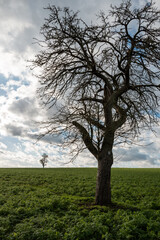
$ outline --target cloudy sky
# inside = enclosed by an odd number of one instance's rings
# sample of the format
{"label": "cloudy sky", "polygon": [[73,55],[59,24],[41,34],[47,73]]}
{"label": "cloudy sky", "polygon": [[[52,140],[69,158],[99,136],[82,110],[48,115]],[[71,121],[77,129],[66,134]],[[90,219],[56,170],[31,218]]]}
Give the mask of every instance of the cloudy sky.
{"label": "cloudy sky", "polygon": [[[37,142],[35,136],[39,129],[38,121],[41,121],[46,114],[45,110],[40,107],[36,98],[36,91],[38,83],[27,65],[27,60],[33,59],[38,50],[38,46],[34,45],[34,38],[39,38],[39,30],[48,14],[47,10],[43,10],[49,3],[58,6],[63,7],[67,6],[74,10],[79,10],[82,18],[86,21],[96,20],[95,15],[101,10],[108,11],[110,4],[119,4],[120,0],[66,0],[0,0],[0,15],[1,19],[0,24],[0,110],[0,167],[41,167],[39,161],[43,153],[47,153],[49,157],[48,167],[92,167],[97,166],[96,162],[88,152],[81,154],[74,163],[66,164],[69,160],[68,149],[61,149],[57,144],[60,140],[57,138],[47,137],[42,140]],[[144,132],[141,137],[145,141],[139,141],[136,145],[128,146],[120,146],[114,149],[115,160],[114,167],[160,167],[160,131],[157,127],[157,133],[155,136],[150,132]],[[136,6],[143,4],[146,0],[133,0],[133,4]],[[156,0],[157,5],[160,4],[159,0]]]}

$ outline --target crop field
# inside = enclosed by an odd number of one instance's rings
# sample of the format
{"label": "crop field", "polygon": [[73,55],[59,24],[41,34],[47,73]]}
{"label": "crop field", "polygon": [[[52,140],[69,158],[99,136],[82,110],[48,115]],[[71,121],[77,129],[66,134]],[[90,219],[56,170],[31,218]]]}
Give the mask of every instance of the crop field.
{"label": "crop field", "polygon": [[160,169],[112,169],[112,195],[113,207],[102,207],[94,205],[94,201],[97,170],[92,168],[81,168],[77,169],[65,168],[63,169],[0,169],[0,239],[3,240],[100,240],[123,240],[127,239],[134,240],[156,240],[160,239]]}

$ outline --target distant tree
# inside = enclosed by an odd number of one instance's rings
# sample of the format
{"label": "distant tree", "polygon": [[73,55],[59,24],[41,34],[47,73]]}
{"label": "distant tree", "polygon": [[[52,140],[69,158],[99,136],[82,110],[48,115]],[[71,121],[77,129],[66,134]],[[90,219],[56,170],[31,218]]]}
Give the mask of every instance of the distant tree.
{"label": "distant tree", "polygon": [[47,161],[48,155],[44,153],[42,156],[42,160],[41,158],[40,163],[42,164],[43,168],[47,165],[48,159]]}
{"label": "distant tree", "polygon": [[42,49],[33,61],[33,66],[38,67],[42,70],[39,76],[39,81],[41,86],[38,91],[39,95],[45,106],[51,107],[56,106],[57,111],[49,120],[45,122],[46,132],[42,135],[49,134],[62,134],[64,143],[70,144],[75,147],[75,154],[81,153],[84,149],[88,149],[98,162],[98,171],[96,193],[96,204],[103,205],[107,205],[111,204],[111,188],[110,184],[111,174],[111,167],[113,163],[113,145],[134,139],[143,129],[152,129],[153,125],[158,123],[157,111],[159,106],[160,86],[160,30],[159,26],[160,16],[160,11],[157,9],[152,1],[139,9],[133,9],[130,1],[123,1],[120,5],[112,7],[108,16],[103,12],[100,13],[97,23],[89,25],[78,17],[78,13],[75,13],[67,8],[62,9],[55,6],[49,6],[50,15],[41,29],[41,34],[45,37],[43,41],[37,40]]}

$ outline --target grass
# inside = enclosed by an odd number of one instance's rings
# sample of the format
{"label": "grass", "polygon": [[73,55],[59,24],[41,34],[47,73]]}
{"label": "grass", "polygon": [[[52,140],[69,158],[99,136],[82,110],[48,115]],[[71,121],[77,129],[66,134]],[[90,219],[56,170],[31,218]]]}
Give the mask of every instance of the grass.
{"label": "grass", "polygon": [[155,240],[160,239],[160,169],[112,169],[112,197],[113,205],[111,208],[107,207],[102,207],[94,205],[94,201],[97,170],[92,168],[84,168],[74,169],[66,168],[64,169],[0,169],[0,239],[5,240],[39,240],[43,239],[50,240],[99,240],[103,239],[108,240],[123,240],[127,239],[136,240],[140,239]]}

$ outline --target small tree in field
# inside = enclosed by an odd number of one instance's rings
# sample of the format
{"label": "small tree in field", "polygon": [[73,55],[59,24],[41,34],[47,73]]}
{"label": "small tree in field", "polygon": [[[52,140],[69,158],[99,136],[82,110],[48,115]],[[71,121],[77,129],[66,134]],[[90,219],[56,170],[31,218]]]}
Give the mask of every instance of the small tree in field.
{"label": "small tree in field", "polygon": [[111,204],[111,188],[110,184],[111,174],[111,167],[113,163],[113,147],[115,143],[127,141],[128,138],[132,139],[138,135],[142,129],[152,129],[153,124],[158,123],[157,112],[159,107],[160,85],[160,30],[159,26],[160,12],[154,5],[152,1],[141,8],[132,10],[131,1],[122,2],[119,6],[112,7],[108,17],[102,11],[99,16],[99,23],[89,25],[79,18],[77,14],[67,8],[62,9],[54,6],[49,6],[50,15],[41,29],[41,33],[44,37],[44,41],[38,41],[42,49],[33,62],[33,67],[40,67],[42,71],[38,77],[41,85],[39,89],[39,96],[50,108],[56,105],[57,112],[45,123],[46,129],[45,134],[62,134],[64,142],[75,147],[76,155],[87,148],[98,161],[98,171],[96,193],[96,204],[103,205],[107,205]]}
{"label": "small tree in field", "polygon": [[42,156],[42,160],[41,158],[40,163],[42,164],[43,168],[47,165],[48,159],[47,160],[48,156],[48,155],[44,153]]}

